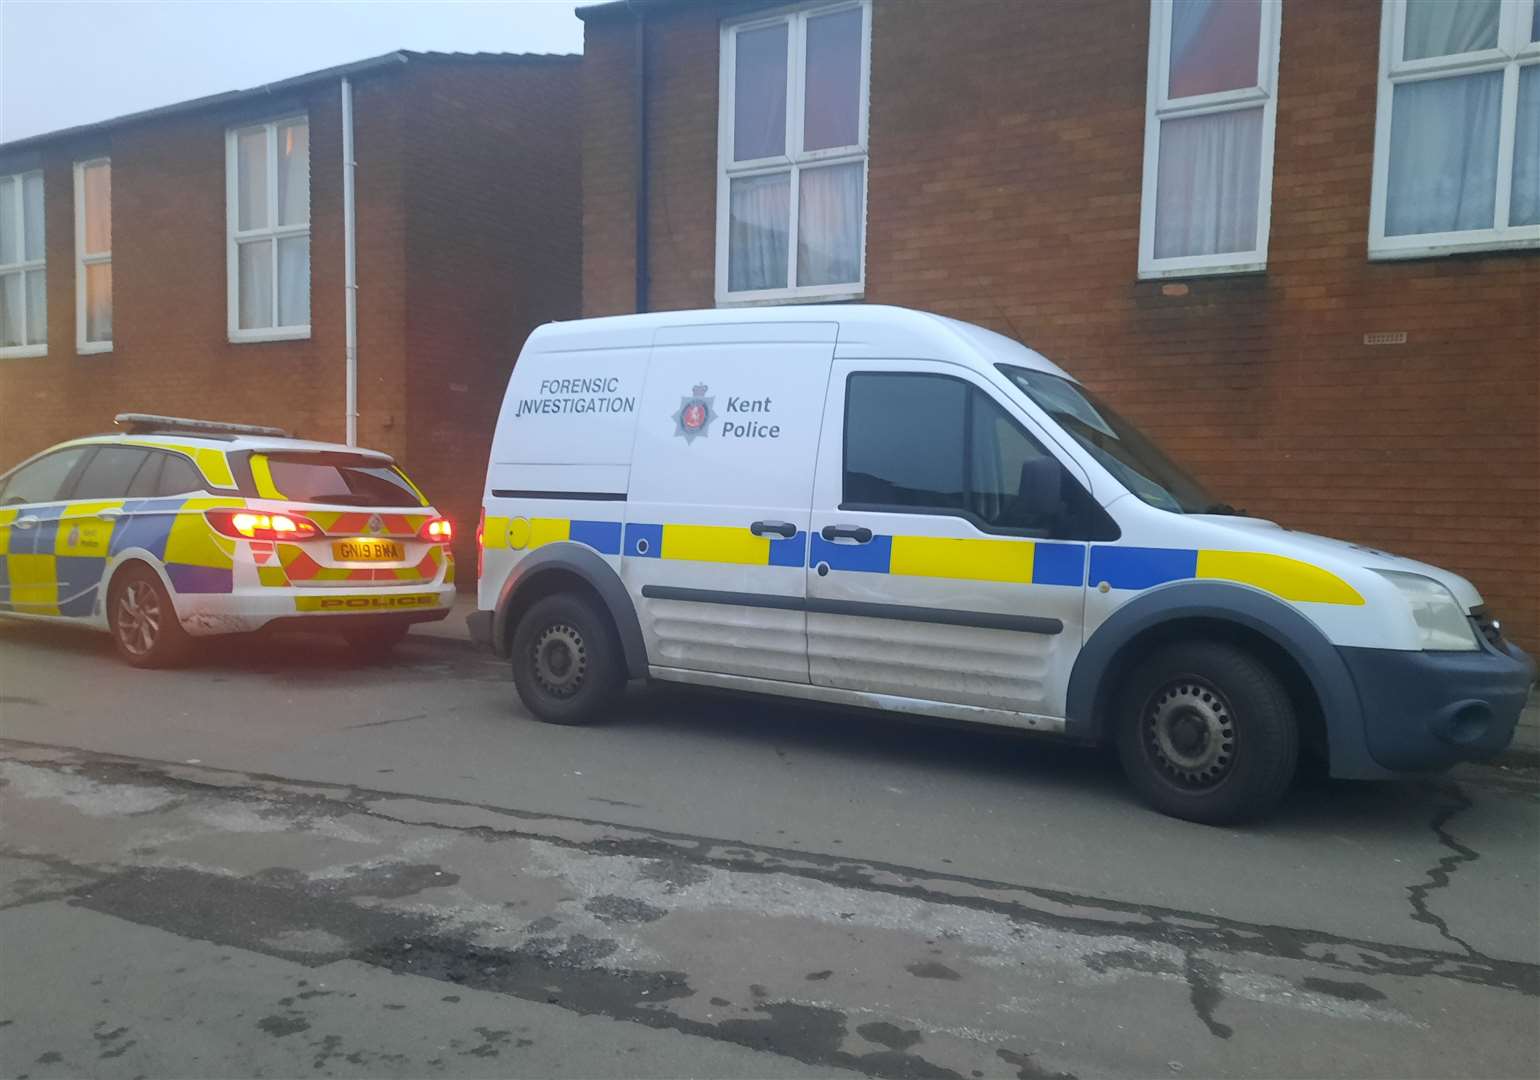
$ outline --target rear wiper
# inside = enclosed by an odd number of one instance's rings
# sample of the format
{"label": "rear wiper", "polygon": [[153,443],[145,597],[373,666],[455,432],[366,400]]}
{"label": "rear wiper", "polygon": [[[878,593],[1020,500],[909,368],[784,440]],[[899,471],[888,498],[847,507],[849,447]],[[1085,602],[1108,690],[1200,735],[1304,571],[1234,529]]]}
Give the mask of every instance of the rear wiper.
{"label": "rear wiper", "polygon": [[1205,508],[1202,513],[1206,514],[1230,516],[1250,516],[1244,508],[1238,509],[1227,503],[1214,503]]}
{"label": "rear wiper", "polygon": [[364,505],[374,505],[374,500],[368,497],[351,493],[310,496],[304,501],[314,504]]}

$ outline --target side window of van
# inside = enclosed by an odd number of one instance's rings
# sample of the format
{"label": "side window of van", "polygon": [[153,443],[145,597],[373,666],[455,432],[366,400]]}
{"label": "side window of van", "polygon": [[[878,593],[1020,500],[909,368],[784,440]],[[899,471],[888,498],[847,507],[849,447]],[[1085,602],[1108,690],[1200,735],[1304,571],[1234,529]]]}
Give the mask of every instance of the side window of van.
{"label": "side window of van", "polygon": [[948,376],[914,373],[863,373],[851,375],[847,384],[843,508],[955,514],[986,530],[1045,536],[1105,538],[1104,515],[1068,471],[988,394],[969,383]]}

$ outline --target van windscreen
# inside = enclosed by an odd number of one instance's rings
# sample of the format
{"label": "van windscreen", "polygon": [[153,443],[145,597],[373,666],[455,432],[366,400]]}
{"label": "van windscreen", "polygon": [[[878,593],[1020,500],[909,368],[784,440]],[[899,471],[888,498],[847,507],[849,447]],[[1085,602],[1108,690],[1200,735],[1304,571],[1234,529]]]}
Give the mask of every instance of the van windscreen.
{"label": "van windscreen", "polygon": [[318,452],[300,453],[252,454],[251,463],[255,491],[248,493],[258,497],[277,498],[304,503],[390,507],[427,505],[403,474],[395,467],[376,458],[343,454]]}
{"label": "van windscreen", "polygon": [[1231,514],[1244,513],[1216,500],[1197,479],[1163,453],[1157,445],[1080,384],[1050,373],[1002,364],[1000,370],[1138,498],[1151,506],[1174,512],[1194,514]]}

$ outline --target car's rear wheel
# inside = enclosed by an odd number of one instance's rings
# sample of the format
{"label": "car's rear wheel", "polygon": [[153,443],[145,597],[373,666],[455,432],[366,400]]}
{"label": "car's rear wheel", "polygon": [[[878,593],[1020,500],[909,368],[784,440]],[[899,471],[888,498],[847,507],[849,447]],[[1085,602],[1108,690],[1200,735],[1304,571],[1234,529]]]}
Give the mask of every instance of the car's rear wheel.
{"label": "car's rear wheel", "polygon": [[130,565],[114,576],[109,593],[107,611],[111,635],[118,654],[131,665],[144,668],[172,667],[186,659],[192,641],[181,625],[170,596],[155,573],[145,565]]}
{"label": "car's rear wheel", "polygon": [[1123,687],[1119,702],[1117,738],[1119,756],[1128,779],[1153,807],[1173,816],[1207,824],[1227,824],[1259,818],[1273,809],[1287,791],[1296,771],[1299,751],[1298,725],[1286,687],[1266,665],[1245,650],[1221,642],[1176,642],[1155,651],[1137,666]]}
{"label": "car's rear wheel", "polygon": [[556,724],[582,724],[597,721],[625,682],[618,644],[608,618],[584,597],[571,594],[557,594],[537,600],[519,620],[512,639],[512,665],[514,684],[522,703],[539,719]]}
{"label": "car's rear wheel", "polygon": [[402,623],[345,628],[342,632],[343,637],[354,654],[361,660],[376,661],[386,658],[406,636],[410,625]]}

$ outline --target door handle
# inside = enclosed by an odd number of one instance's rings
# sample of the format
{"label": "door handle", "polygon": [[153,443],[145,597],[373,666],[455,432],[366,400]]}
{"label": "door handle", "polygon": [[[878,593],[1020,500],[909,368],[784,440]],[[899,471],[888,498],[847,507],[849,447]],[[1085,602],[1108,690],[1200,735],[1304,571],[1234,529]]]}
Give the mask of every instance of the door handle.
{"label": "door handle", "polygon": [[872,530],[863,526],[831,525],[823,527],[821,531],[822,538],[831,542],[837,539],[850,539],[859,544],[864,544],[870,542],[874,536]]}
{"label": "door handle", "polygon": [[109,521],[114,521],[122,518],[125,512],[120,508],[109,508],[99,510],[95,516],[99,519]]}
{"label": "door handle", "polygon": [[16,518],[14,522],[14,527],[21,529],[30,529],[39,524],[40,520],[37,516],[31,515]]}
{"label": "door handle", "polygon": [[768,533],[775,534],[787,539],[793,538],[797,532],[796,526],[788,522],[766,520],[753,522],[749,527],[752,534],[756,536],[763,536]]}

